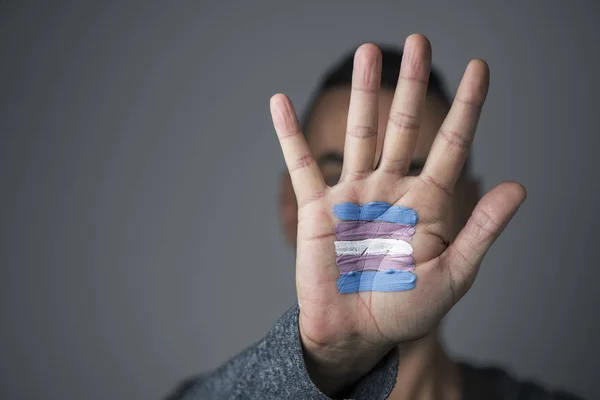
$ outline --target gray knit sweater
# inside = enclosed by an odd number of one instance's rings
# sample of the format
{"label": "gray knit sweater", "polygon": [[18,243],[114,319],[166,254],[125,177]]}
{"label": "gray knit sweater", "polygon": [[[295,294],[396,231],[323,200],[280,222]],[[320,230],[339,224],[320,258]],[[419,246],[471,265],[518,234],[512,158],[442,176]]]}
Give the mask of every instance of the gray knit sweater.
{"label": "gray knit sweater", "polygon": [[[306,371],[298,327],[299,308],[296,304],[281,317],[264,338],[228,361],[212,374],[188,380],[179,386],[167,400],[232,399],[258,399],[262,400],[277,399],[330,399],[313,384]],[[577,397],[559,392],[550,392],[532,383],[516,381],[506,373],[498,369],[481,369],[459,362],[463,383],[463,396],[465,400],[577,400]],[[365,399],[373,400],[386,399],[394,386],[396,380],[399,356],[397,351],[392,351],[365,376],[339,396],[339,398],[360,400]]]}

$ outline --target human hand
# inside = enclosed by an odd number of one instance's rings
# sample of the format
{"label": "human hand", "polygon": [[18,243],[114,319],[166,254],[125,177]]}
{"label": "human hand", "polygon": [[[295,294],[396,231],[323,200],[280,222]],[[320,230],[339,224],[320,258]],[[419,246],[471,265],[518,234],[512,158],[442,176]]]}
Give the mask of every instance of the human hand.
{"label": "human hand", "polygon": [[[412,35],[406,40],[401,71],[379,162],[375,163],[378,113],[377,101],[381,68],[380,52],[374,45],[363,45],[356,51],[341,180],[333,187],[327,186],[301,131],[292,105],[285,95],[275,95],[271,100],[271,111],[298,203],[298,218],[296,276],[298,300],[300,307],[300,334],[305,351],[309,373],[317,386],[326,393],[333,393],[366,373],[393,347],[425,336],[437,326],[441,319],[472,285],[483,257],[525,199],[525,189],[517,183],[503,183],[494,188],[479,201],[470,219],[453,242],[448,213],[455,185],[466,159],[488,88],[489,72],[485,62],[473,59],[467,67],[450,111],[438,133],[422,172],[417,176],[407,176],[423,113],[431,56],[430,44],[424,36]],[[382,291],[370,290],[341,294],[339,289],[340,269],[336,260],[336,226],[340,221],[333,212],[335,206],[345,203],[364,205],[374,201],[412,209],[418,217],[410,242],[416,280],[413,289],[401,291]]]}

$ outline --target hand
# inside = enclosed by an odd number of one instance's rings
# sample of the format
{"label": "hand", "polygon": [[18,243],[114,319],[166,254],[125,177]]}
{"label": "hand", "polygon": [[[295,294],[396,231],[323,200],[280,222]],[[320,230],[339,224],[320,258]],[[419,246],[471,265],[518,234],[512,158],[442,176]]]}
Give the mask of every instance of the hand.
{"label": "hand", "polygon": [[[488,88],[489,74],[487,64],[481,60],[472,60],[467,67],[450,110],[437,135],[420,176],[406,176],[415,146],[425,103],[426,87],[430,69],[431,51],[429,41],[421,35],[413,35],[406,39],[400,76],[387,127],[380,162],[374,170],[376,142],[381,55],[376,46],[365,44],[356,51],[342,173],[339,183],[332,187],[327,186],[302,133],[289,98],[279,94],[271,98],[271,112],[298,203],[298,222],[296,276],[298,301],[300,306],[300,333],[306,354],[307,366],[314,383],[325,393],[331,394],[365,374],[393,347],[426,335],[436,327],[442,318],[472,285],[483,257],[525,199],[525,189],[517,183],[503,183],[494,188],[479,201],[466,225],[451,244],[451,227],[447,217],[455,185],[467,157]],[[333,205],[349,202],[362,205],[373,200],[414,209],[419,217],[411,243],[416,264],[416,288],[398,292],[369,291],[347,294],[338,293],[337,282],[340,275],[336,262],[334,226],[339,220],[333,214]]]}

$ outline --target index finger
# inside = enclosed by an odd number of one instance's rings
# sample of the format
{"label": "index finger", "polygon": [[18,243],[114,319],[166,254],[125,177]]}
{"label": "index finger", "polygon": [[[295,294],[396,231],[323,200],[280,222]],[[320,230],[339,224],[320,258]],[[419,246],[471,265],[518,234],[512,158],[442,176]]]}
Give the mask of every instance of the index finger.
{"label": "index finger", "polygon": [[484,60],[472,60],[468,65],[461,81],[451,108],[436,136],[422,172],[420,178],[437,186],[447,193],[451,194],[469,153],[484,102],[488,91],[489,81],[489,69]]}

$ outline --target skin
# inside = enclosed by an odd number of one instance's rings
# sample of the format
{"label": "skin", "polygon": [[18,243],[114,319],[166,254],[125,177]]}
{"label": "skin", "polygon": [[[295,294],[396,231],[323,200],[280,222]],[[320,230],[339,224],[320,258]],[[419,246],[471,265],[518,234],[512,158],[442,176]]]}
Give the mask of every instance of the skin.
{"label": "skin", "polygon": [[[281,213],[288,241],[296,245],[296,283],[300,308],[299,325],[308,373],[317,387],[329,396],[346,387],[368,372],[389,350],[398,349],[401,353],[397,383],[389,399],[460,398],[460,380],[456,366],[447,358],[438,339],[437,328],[442,318],[472,285],[483,257],[525,199],[525,189],[518,183],[504,182],[478,200],[478,183],[461,172],[469,151],[489,83],[489,69],[483,60],[472,60],[468,65],[450,111],[440,98],[426,95],[426,80],[429,74],[431,54],[430,42],[423,35],[410,35],[405,42],[403,62],[396,92],[380,91],[381,55],[379,49],[370,43],[362,46],[356,51],[352,87],[330,90],[320,96],[307,127],[307,138],[302,134],[291,101],[281,93],[271,98],[271,112],[289,173],[282,178]],[[344,202],[363,204],[371,201],[382,201],[415,209],[419,217],[412,243],[417,264],[417,284],[414,290],[393,293],[367,292],[340,295],[335,284],[339,274],[335,261],[333,228],[338,221],[332,214],[332,205]]]}

